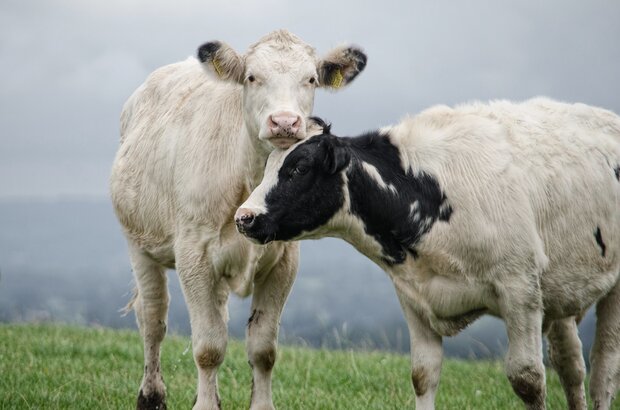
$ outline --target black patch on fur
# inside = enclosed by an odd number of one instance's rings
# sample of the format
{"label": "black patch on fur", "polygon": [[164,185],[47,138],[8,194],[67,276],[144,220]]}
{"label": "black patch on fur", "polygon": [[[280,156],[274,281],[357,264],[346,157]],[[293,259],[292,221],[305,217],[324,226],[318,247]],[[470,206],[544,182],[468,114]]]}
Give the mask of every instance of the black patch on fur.
{"label": "black patch on fur", "polygon": [[358,49],[349,47],[346,51],[348,55],[352,57],[356,62],[356,70],[352,72],[352,74],[347,78],[347,82],[353,81],[357,76],[360,73],[364,70],[367,63],[367,57],[365,53]]}
{"label": "black patch on fur", "polygon": [[203,63],[213,58],[213,56],[221,46],[221,42],[217,41],[214,41],[205,43],[198,48],[197,55],[198,59]]}
{"label": "black patch on fur", "polygon": [[[376,132],[372,132],[351,140],[352,156],[354,158],[347,172],[351,202],[351,211],[364,222],[366,232],[377,240],[381,245],[385,254],[384,261],[389,264],[398,264],[404,262],[408,252],[415,258],[417,254],[415,247],[423,235],[430,231],[437,219],[448,222],[453,211],[435,178],[426,172],[415,173],[410,169],[405,171],[402,167],[399,149],[392,144],[388,138]],[[363,163],[371,165],[376,169],[385,183],[394,187],[397,194],[388,189],[379,186],[376,180],[363,169]],[[411,206],[417,204],[416,209],[412,213]]]}
{"label": "black patch on fur", "polygon": [[606,246],[602,238],[602,234],[599,226],[597,228],[594,235],[597,243],[598,245],[601,249],[601,256],[605,258],[606,250]]}
{"label": "black patch on fur", "polygon": [[247,325],[248,329],[250,328],[252,324],[258,324],[258,321],[262,311],[255,309],[252,312],[251,316],[249,317]]}
{"label": "black patch on fur", "polygon": [[[436,221],[449,222],[453,210],[435,178],[430,174],[423,172],[416,173],[402,168],[399,151],[387,137],[374,131],[355,138],[339,138],[329,134],[316,136],[297,146],[285,159],[278,173],[278,182],[265,197],[267,212],[256,217],[254,224],[246,234],[264,243],[274,240],[289,240],[298,236],[303,232],[311,232],[326,224],[344,204],[344,176],[342,171],[345,167],[352,212],[364,222],[366,232],[377,240],[383,248],[384,261],[389,264],[404,263],[409,252],[414,258],[418,256],[415,246],[423,235],[430,231]],[[364,170],[363,163],[372,165],[386,184],[394,186],[396,193],[379,185],[375,179]],[[410,211],[414,202],[416,206],[415,212]]]}
{"label": "black patch on fur", "polygon": [[615,176],[618,181],[620,181],[620,165],[617,165],[614,169]]}
{"label": "black patch on fur", "polygon": [[154,392],[147,396],[144,395],[142,389],[140,389],[139,394],[137,401],[137,406],[136,406],[138,410],[166,410],[167,408],[165,398],[165,396],[156,392]]}

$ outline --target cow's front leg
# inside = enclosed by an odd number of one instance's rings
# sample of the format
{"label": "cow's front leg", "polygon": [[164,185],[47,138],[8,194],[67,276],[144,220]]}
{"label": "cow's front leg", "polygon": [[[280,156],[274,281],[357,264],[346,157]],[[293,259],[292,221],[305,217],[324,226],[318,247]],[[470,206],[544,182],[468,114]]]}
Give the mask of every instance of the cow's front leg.
{"label": "cow's front leg", "polygon": [[188,240],[177,243],[176,250],[177,259],[176,265],[189,313],[191,326],[193,354],[198,372],[198,384],[196,400],[193,410],[209,410],[220,409],[220,403],[217,384],[217,371],[224,359],[227,343],[227,311],[226,304],[228,296],[228,287],[224,279],[217,276],[207,256],[209,247],[199,241]]}
{"label": "cow's front leg", "polygon": [[518,277],[509,281],[511,286],[497,288],[499,309],[501,316],[505,321],[508,339],[508,350],[505,360],[506,373],[514,391],[523,401],[527,409],[534,410],[540,410],[545,409],[546,386],[545,379],[545,369],[543,363],[542,340],[542,325],[543,313],[540,289],[535,280],[525,280],[522,286],[518,286]]}
{"label": "cow's front leg", "polygon": [[297,271],[299,254],[299,247],[298,243],[287,244],[276,266],[265,272],[259,272],[255,281],[251,315],[248,322],[246,333],[247,352],[253,375],[253,381],[250,410],[269,410],[274,409],[271,387],[271,376],[276,357],[280,316],[294,280]]}
{"label": "cow's front leg", "polygon": [[416,398],[416,410],[430,410],[434,409],[435,397],[439,383],[443,356],[442,340],[441,336],[434,331],[427,322],[416,313],[404,296],[397,291],[398,296],[401,304],[408,327],[410,336],[411,366],[411,380]]}

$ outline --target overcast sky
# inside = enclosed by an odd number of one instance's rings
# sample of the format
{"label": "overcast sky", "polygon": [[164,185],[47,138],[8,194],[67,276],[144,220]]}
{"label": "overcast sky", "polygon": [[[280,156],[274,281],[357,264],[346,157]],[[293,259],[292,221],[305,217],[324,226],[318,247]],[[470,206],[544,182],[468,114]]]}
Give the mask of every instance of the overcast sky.
{"label": "overcast sky", "polygon": [[382,1],[366,7],[361,1],[298,2],[286,1],[108,0],[104,1],[62,0],[55,1],[1,0],[0,15],[0,197],[105,197],[110,166],[118,143],[118,118],[123,102],[154,68],[194,55],[196,47],[207,40],[221,39],[240,51],[273,29],[287,28],[318,49],[319,55],[346,40],[363,46],[370,59],[366,70],[349,88],[336,94],[318,90],[314,113],[332,121],[335,134],[344,135],[382,126],[436,103],[454,104],[475,99],[524,99],[539,95],[594,104],[620,112],[620,1],[537,1]]}

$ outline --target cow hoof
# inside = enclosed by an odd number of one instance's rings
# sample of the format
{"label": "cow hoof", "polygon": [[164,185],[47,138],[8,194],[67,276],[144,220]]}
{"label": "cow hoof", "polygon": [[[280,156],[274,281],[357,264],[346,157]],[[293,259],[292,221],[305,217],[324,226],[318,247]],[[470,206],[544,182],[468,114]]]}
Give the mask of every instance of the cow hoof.
{"label": "cow hoof", "polygon": [[145,397],[142,390],[140,390],[139,395],[137,401],[137,410],[166,410],[167,408],[164,395],[157,392],[153,392]]}

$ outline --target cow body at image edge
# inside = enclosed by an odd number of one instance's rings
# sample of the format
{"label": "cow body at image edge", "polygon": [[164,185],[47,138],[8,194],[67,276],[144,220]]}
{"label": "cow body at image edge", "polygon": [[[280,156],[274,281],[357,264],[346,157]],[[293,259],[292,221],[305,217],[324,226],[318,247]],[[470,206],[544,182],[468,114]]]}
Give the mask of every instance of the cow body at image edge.
{"label": "cow body at image edge", "polygon": [[220,407],[217,385],[217,371],[224,358],[227,342],[227,299],[231,291],[242,297],[252,294],[252,310],[247,330],[247,352],[253,375],[250,409],[272,409],[271,374],[275,360],[280,315],[296,274],[299,252],[298,243],[279,243],[261,248],[248,242],[236,232],[232,216],[237,208],[260,181],[267,156],[275,146],[286,147],[306,137],[306,116],[311,114],[316,87],[340,88],[353,80],[365,68],[366,56],[360,49],[350,46],[337,47],[321,59],[316,57],[314,49],[287,31],[279,30],[264,37],[241,56],[225,44],[217,41],[206,43],[198,49],[198,57],[160,68],[151,74],[126,102],[121,117],[121,142],[112,170],[111,191],[114,208],[128,241],[131,262],[136,282],[136,295],[130,306],[134,308],[144,344],[145,367],[137,403],[139,409],[165,409],[165,388],[160,369],[160,346],[166,332],[168,297],[166,269],[177,269],[191,321],[193,355],[199,373],[195,410],[216,409]]}
{"label": "cow body at image edge", "polygon": [[517,104],[509,102],[475,103],[456,107],[436,106],[396,125],[354,138],[335,138],[326,126],[324,133],[270,155],[263,180],[235,215],[238,230],[259,243],[331,236],[345,239],[384,269],[392,279],[410,330],[412,377],[417,409],[433,409],[442,360],[442,336],[454,335],[485,313],[500,317],[506,322],[509,344],[505,360],[506,372],[513,388],[529,410],[545,408],[545,380],[542,356],[542,334],[549,339],[550,361],[559,374],[570,408],[585,409],[585,367],[576,323],[590,306],[597,303],[597,329],[591,355],[592,372],[590,389],[595,409],[609,409],[620,380],[620,118],[611,112],[581,104],[570,105],[540,98]]}

